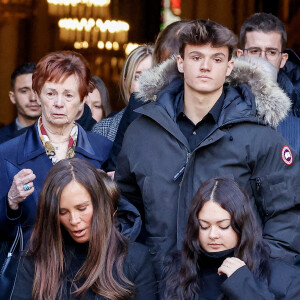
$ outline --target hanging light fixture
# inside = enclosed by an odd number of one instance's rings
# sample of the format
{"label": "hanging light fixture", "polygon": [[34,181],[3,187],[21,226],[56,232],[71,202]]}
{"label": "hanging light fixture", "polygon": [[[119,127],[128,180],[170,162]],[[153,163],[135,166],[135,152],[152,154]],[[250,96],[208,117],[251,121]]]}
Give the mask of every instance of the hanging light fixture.
{"label": "hanging light fixture", "polygon": [[60,29],[60,39],[64,42],[70,43],[74,43],[74,47],[78,49],[80,48],[97,47],[100,49],[117,50],[127,42],[128,36],[129,24],[123,21],[107,20],[104,22],[100,19],[95,20],[92,18],[87,19],[85,18],[81,19],[81,20],[69,18],[63,18],[65,19],[60,19],[58,25]]}
{"label": "hanging light fixture", "polygon": [[122,48],[128,39],[129,24],[123,21],[117,20],[110,20],[110,9],[109,11],[110,0],[47,0],[48,4],[49,14],[55,16],[60,17],[58,24],[60,31],[60,38],[62,42],[73,44],[74,48],[79,49],[83,48],[96,47],[100,49],[113,50],[117,51]]}
{"label": "hanging light fixture", "polygon": [[73,18],[80,18],[78,19],[85,18],[105,18],[103,19],[109,18],[109,10],[110,0],[47,0],[48,4],[48,11],[50,15],[64,18],[63,17],[67,16]]}
{"label": "hanging light fixture", "polygon": [[29,17],[32,13],[32,0],[0,0],[0,19],[2,19],[8,17],[24,18]]}

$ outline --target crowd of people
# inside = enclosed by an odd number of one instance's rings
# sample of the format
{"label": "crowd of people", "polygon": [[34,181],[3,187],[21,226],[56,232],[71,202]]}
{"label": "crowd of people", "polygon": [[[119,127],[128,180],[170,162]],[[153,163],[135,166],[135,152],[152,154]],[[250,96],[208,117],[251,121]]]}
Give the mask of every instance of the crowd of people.
{"label": "crowd of people", "polygon": [[92,75],[84,56],[72,51],[60,51],[48,54],[37,63],[26,63],[18,67],[11,76],[10,100],[17,107],[17,117],[11,124],[0,129],[0,232],[1,266],[17,233],[21,228],[25,250],[19,254],[20,262],[11,288],[4,296],[16,300],[73,299],[176,299],[185,300],[300,299],[300,180],[299,173],[300,135],[300,59],[292,50],[286,49],[287,37],[283,23],[272,14],[256,13],[248,18],[241,27],[239,45],[237,36],[229,29],[211,20],[177,21],[166,27],[158,36],[154,45],[141,45],[127,57],[121,74],[120,89],[126,107],[118,113],[112,113],[108,92],[102,79]]}

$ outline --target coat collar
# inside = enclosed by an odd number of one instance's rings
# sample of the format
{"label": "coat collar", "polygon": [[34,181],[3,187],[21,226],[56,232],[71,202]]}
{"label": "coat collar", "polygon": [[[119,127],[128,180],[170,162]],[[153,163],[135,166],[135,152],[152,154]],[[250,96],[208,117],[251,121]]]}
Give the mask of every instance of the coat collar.
{"label": "coat collar", "polygon": [[[26,132],[20,136],[20,138],[17,151],[18,151],[18,164],[22,164],[39,156],[45,154],[45,149],[40,139],[37,126],[37,122],[29,128]],[[99,155],[96,154],[87,136],[87,134],[79,124],[78,127],[78,135],[77,144],[75,149],[75,153],[79,153],[89,158],[99,160]]]}
{"label": "coat collar", "polygon": [[[269,125],[276,127],[280,121],[284,119],[288,114],[291,104],[290,99],[278,85],[276,81],[277,74],[275,68],[264,59],[243,57],[234,59],[235,64],[232,73],[226,80],[226,84],[236,87],[244,84],[248,85],[255,99],[254,104],[254,110],[260,120]],[[169,86],[175,80],[183,80],[182,74],[178,72],[176,61],[172,58],[149,70],[144,71],[140,78],[140,91],[137,96],[144,101],[150,100],[155,101],[163,95],[168,90]]]}

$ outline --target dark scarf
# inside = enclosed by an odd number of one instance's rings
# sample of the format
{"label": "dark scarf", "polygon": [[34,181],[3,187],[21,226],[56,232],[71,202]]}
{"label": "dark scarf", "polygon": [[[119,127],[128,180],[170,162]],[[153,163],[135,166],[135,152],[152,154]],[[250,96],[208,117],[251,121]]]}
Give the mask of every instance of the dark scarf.
{"label": "dark scarf", "polygon": [[97,122],[92,117],[92,113],[89,106],[86,104],[84,104],[84,110],[82,115],[76,122],[86,131],[91,131],[93,127]]}
{"label": "dark scarf", "polygon": [[197,300],[215,300],[219,299],[222,294],[221,289],[222,284],[227,278],[226,274],[218,275],[218,269],[226,258],[234,256],[234,249],[230,249],[218,252],[207,252],[201,248],[201,254],[199,260],[200,270],[199,279],[199,283],[200,289]]}

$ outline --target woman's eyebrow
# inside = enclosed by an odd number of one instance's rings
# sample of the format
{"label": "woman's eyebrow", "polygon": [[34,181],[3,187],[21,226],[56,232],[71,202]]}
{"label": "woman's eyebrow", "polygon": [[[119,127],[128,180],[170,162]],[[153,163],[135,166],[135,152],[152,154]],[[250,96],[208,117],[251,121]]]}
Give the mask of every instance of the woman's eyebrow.
{"label": "woman's eyebrow", "polygon": [[77,204],[76,207],[84,205],[89,204],[90,201],[88,199],[87,201]]}
{"label": "woman's eyebrow", "polygon": [[225,219],[224,219],[217,222],[218,223],[225,221],[231,221],[231,219],[227,219],[229,218]]}
{"label": "woman's eyebrow", "polygon": [[[90,201],[88,199],[87,201],[80,203],[74,206],[77,207],[84,205],[89,204]],[[67,208],[61,207],[58,208],[61,210],[62,210]]]}
{"label": "woman's eyebrow", "polygon": [[[231,219],[223,219],[218,221],[215,223],[220,223],[226,221],[231,221]],[[198,220],[209,224],[210,222],[207,221],[202,219],[198,218]]]}

